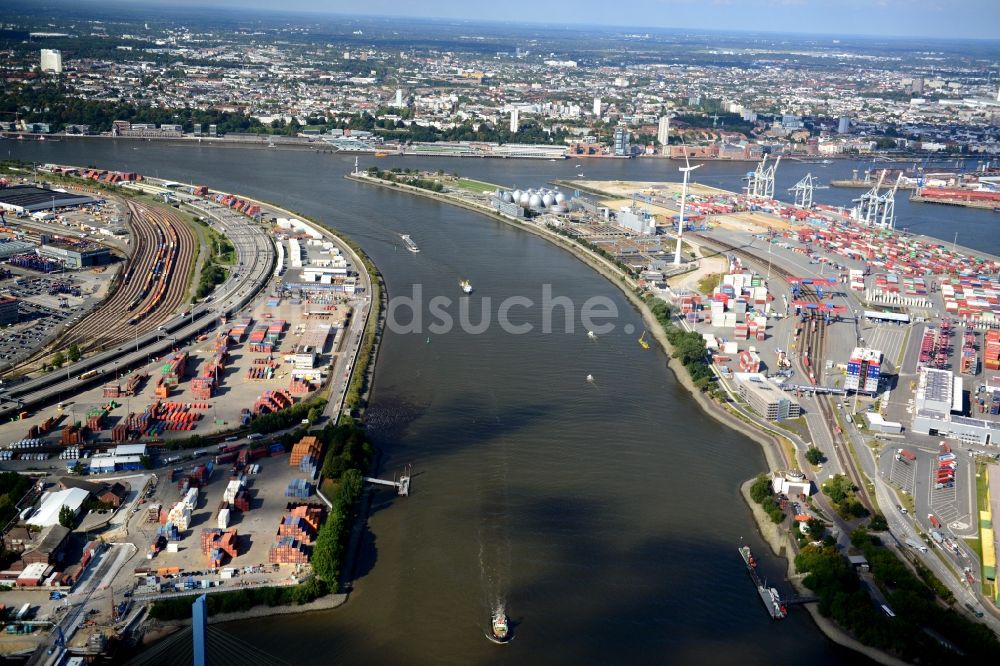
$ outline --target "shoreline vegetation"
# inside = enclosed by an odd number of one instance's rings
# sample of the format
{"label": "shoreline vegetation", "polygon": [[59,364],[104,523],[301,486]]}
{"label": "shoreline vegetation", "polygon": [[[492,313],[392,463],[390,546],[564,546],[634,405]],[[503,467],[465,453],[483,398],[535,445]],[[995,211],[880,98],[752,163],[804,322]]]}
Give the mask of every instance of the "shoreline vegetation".
{"label": "shoreline vegetation", "polygon": [[[757,443],[765,456],[768,471],[779,471],[796,466],[793,448],[791,461],[779,438],[733,413],[717,400],[710,369],[705,361],[703,339],[672,324],[672,307],[659,298],[642,296],[630,276],[609,260],[594,253],[586,247],[548,229],[509,218],[490,208],[427,189],[376,178],[365,174],[348,174],[345,178],[381,187],[399,190],[463,207],[543,237],[575,255],[619,288],[640,312],[648,330],[666,353],[668,367],[680,383],[707,414]],[[786,560],[787,579],[799,596],[819,596],[819,602],[803,604],[818,628],[833,642],[860,653],[881,664],[896,665],[907,663],[885,649],[898,649],[901,643],[882,640],[876,645],[866,645],[848,632],[836,619],[851,629],[864,631],[870,641],[873,632],[855,622],[851,622],[833,585],[853,580],[854,590],[862,583],[849,567],[850,578],[830,580],[827,567],[842,573],[848,562],[841,553],[815,549],[796,556],[790,530],[771,508],[758,503],[750,493],[758,477],[742,484],[740,491],[761,535],[775,555]],[[915,578],[903,562],[883,545],[876,535],[860,530],[852,536],[852,545],[875,559],[886,575],[902,576],[901,571]],[[979,633],[987,628],[968,623],[968,637],[984,648],[990,641]],[[875,618],[875,625],[888,625],[890,635],[903,628],[884,616]],[[878,612],[863,591],[865,606],[870,614]],[[937,607],[932,598],[923,600],[922,611]],[[958,614],[941,609],[942,613]],[[884,581],[896,584],[896,579]]]}

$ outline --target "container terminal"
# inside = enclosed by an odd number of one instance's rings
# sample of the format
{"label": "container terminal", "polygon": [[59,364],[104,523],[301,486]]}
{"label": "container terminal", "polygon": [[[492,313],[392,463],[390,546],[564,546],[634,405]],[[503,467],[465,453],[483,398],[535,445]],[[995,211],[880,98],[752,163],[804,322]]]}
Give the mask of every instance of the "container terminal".
{"label": "container terminal", "polygon": [[[119,289],[77,318],[63,335],[86,351],[81,359],[58,370],[4,383],[0,397],[0,465],[35,479],[3,538],[16,555],[0,573],[0,582],[12,586],[6,606],[17,604],[19,616],[0,637],[0,654],[41,656],[44,664],[71,655],[87,657],[112,654],[122,639],[141,626],[149,603],[160,598],[254,585],[289,585],[309,575],[310,547],[330,507],[317,492],[320,451],[315,437],[303,437],[289,447],[247,429],[252,420],[320,394],[329,399],[320,420],[339,415],[371,304],[368,273],[352,249],[321,227],[266,204],[206,188],[134,175],[114,182],[174,205],[150,205],[144,200],[104,194],[101,215],[120,221],[128,241],[118,261]],[[171,210],[192,215],[233,244],[233,257],[225,281],[194,305],[172,296],[162,277],[181,265],[192,229]],[[34,267],[17,266],[21,289],[49,274]],[[167,448],[172,442],[201,434],[206,444],[197,450]],[[79,178],[84,191],[90,171],[49,165],[45,170]],[[161,294],[167,306],[129,323]],[[26,239],[36,234],[15,217],[6,222]],[[73,530],[59,524],[64,505],[75,514]],[[63,268],[69,289],[89,283]],[[408,490],[408,478],[395,482],[370,480]],[[82,210],[65,207],[59,217],[70,219]]]}
{"label": "container terminal", "polygon": [[[717,387],[740,417],[789,441],[785,471],[773,472],[769,481],[778,506],[796,520],[804,534],[810,520],[826,522],[846,551],[850,532],[818,488],[826,481],[841,474],[852,483],[860,503],[886,516],[894,537],[941,548],[943,559],[913,548],[902,555],[928,568],[974,613],[999,603],[995,563],[995,532],[980,534],[981,514],[989,508],[974,492],[976,479],[1000,452],[1000,298],[1000,259],[967,248],[896,230],[895,199],[900,181],[880,178],[847,209],[812,203],[816,180],[807,176],[786,194],[774,191],[776,163],[763,162],[746,175],[744,192],[731,192],[698,183],[562,180],[511,189],[425,171],[419,177],[440,182],[443,191],[428,195],[508,219],[563,244],[568,237],[630,269],[625,283],[674,305],[677,324],[702,335]],[[350,178],[382,184],[386,175],[357,168]],[[803,456],[810,447],[820,450],[822,464],[810,464]],[[988,543],[981,559],[966,540],[979,538]],[[896,459],[899,447],[911,452],[916,460]],[[1000,620],[987,613],[984,620],[1000,630]],[[942,522],[939,530],[923,517],[930,514]],[[826,510],[812,512],[806,497]]]}

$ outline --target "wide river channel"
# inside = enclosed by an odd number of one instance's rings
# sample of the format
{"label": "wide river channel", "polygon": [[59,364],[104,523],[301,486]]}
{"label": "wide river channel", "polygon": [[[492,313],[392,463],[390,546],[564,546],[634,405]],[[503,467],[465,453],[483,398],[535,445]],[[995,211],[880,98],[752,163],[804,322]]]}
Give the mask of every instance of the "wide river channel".
{"label": "wide river channel", "polygon": [[[533,663],[843,663],[858,657],[828,641],[801,607],[780,624],[770,621],[735,551],[742,537],[760,556],[763,573],[787,594],[783,563],[769,555],[737,490],[741,482],[766,468],[757,444],[707,418],[666,367],[663,352],[640,347],[641,319],[617,288],[569,254],[526,232],[450,205],[346,181],[355,158],[312,152],[97,141],[4,142],[0,150],[21,159],[135,171],[255,196],[303,212],[360,242],[383,273],[391,298],[422,292],[423,319],[412,333],[386,332],[367,421],[371,435],[384,454],[380,474],[390,476],[410,463],[415,474],[410,498],[380,494],[375,501],[350,602],[334,611],[225,624],[224,630],[291,663]],[[658,160],[559,162],[362,158],[362,166],[440,168],[510,186],[538,187],[555,178],[677,180],[677,163]],[[900,226],[964,242],[997,253],[1000,234],[990,233],[998,218],[987,212],[900,202]],[[778,173],[779,195],[809,170],[823,179],[848,176],[851,164],[811,165],[784,162]],[[484,637],[495,600],[506,600],[517,638],[508,646],[495,646]],[[613,331],[588,340],[580,310],[598,296],[597,307],[617,309]],[[697,173],[699,181],[736,190],[749,165],[710,163]],[[468,278],[474,286],[468,321],[480,323],[485,302],[493,320],[482,333],[462,329],[458,284]],[[536,305],[511,309],[510,322],[533,324],[530,333],[507,333],[495,322],[501,300],[525,296]],[[456,325],[450,332],[430,332],[429,300],[445,296]],[[546,293],[569,298],[552,315],[552,331],[546,333],[540,305]],[[817,200],[844,205],[860,190],[817,191]],[[417,255],[404,250],[398,235],[410,234],[422,250]]]}

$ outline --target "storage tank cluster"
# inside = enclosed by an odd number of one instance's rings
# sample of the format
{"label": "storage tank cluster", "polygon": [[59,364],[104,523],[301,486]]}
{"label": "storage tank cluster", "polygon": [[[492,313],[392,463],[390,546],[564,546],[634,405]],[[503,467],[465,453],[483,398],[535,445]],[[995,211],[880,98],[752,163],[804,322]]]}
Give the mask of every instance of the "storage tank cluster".
{"label": "storage tank cluster", "polygon": [[511,191],[497,190],[494,196],[502,201],[515,204],[522,208],[557,213],[564,213],[569,211],[565,194],[556,190],[542,188],[523,190],[518,189]]}

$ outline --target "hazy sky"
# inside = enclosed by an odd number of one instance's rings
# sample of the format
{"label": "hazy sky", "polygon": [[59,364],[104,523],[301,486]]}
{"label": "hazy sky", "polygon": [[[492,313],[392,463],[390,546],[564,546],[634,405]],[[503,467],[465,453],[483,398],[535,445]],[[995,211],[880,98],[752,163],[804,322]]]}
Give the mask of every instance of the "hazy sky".
{"label": "hazy sky", "polygon": [[603,0],[512,0],[481,2],[462,0],[280,0],[159,0],[172,5],[189,4],[288,10],[302,10],[392,16],[416,16],[489,20],[514,20],[558,24],[576,23],[677,28],[708,28],[731,30],[973,38],[1000,39],[1000,0],[627,0],[623,2]]}

